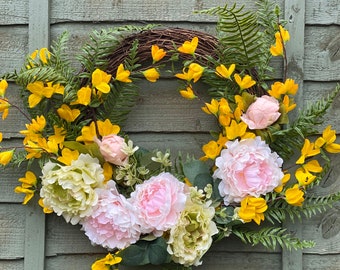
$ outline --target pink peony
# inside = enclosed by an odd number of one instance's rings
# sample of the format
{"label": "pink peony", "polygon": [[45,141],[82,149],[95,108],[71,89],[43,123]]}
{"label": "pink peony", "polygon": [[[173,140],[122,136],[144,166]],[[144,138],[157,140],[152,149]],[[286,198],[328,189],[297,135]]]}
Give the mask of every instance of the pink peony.
{"label": "pink peony", "polygon": [[138,212],[141,225],[143,229],[143,233],[148,233],[152,232],[156,236],[160,236],[162,232],[168,230],[177,223],[179,217],[181,212],[185,207],[187,195],[185,185],[172,175],[169,173],[162,173],[153,177],[141,184],[136,186],[136,190],[131,195],[130,200]]}
{"label": "pink peony", "polygon": [[225,206],[233,202],[239,202],[248,195],[258,197],[272,191],[275,188],[280,185],[283,174],[281,168],[283,161],[278,155],[277,153],[271,151],[270,147],[259,137],[249,139],[230,141],[226,143],[227,149],[221,150],[221,155],[216,159],[215,164],[217,167],[213,175],[214,178],[218,178],[222,180],[218,186],[220,194],[224,199]]}
{"label": "pink peony", "polygon": [[105,160],[106,161],[119,166],[127,164],[128,160],[128,155],[121,150],[126,146],[126,144],[123,138],[117,135],[113,134],[105,136],[104,136],[100,142],[100,140],[96,138],[95,141],[98,145],[101,153]]}
{"label": "pink peony", "polygon": [[248,108],[246,114],[241,115],[241,119],[248,125],[249,129],[262,129],[266,128],[272,124],[280,117],[279,106],[279,102],[275,98],[265,95],[256,99],[255,102],[251,104]]}
{"label": "pink peony", "polygon": [[106,248],[112,249],[116,248],[121,249],[125,248],[131,244],[135,243],[140,238],[140,227],[137,222],[136,214],[133,207],[123,195],[119,194],[116,188],[115,184],[112,180],[107,183],[107,188],[105,189],[100,188],[96,189],[98,196],[98,203],[94,208],[92,214],[81,221],[82,227],[86,234],[93,244],[101,245]]}

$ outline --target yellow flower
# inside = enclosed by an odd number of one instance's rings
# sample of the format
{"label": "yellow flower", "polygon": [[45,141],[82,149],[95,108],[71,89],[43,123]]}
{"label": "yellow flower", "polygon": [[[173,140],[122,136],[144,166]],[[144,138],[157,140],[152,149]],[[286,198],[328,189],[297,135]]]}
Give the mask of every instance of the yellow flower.
{"label": "yellow flower", "polygon": [[317,177],[310,172],[306,170],[302,167],[301,167],[296,170],[295,175],[296,178],[299,183],[300,186],[304,186],[308,185],[313,182],[316,178]]}
{"label": "yellow flower", "polygon": [[43,198],[40,198],[38,202],[39,205],[43,208],[43,212],[46,214],[54,213],[53,212],[53,210],[46,207],[43,203]]}
{"label": "yellow flower", "polygon": [[269,95],[277,99],[280,99],[281,95],[284,94],[285,94],[285,88],[283,83],[281,82],[275,82],[275,83],[271,85],[271,89],[269,90],[268,91]]}
{"label": "yellow flower", "polygon": [[340,151],[340,144],[338,144],[334,143],[336,139],[336,132],[335,130],[331,130],[331,126],[329,124],[323,131],[322,136],[317,139],[315,143],[315,146],[319,148],[324,147],[327,152],[332,153],[339,153]]}
{"label": "yellow flower", "polygon": [[120,64],[117,69],[116,75],[115,79],[119,81],[127,83],[132,82],[132,81],[130,78],[129,80],[130,72],[129,70],[125,70],[123,64]]}
{"label": "yellow flower", "polygon": [[118,134],[121,128],[117,125],[113,125],[109,119],[107,119],[104,121],[91,122],[89,126],[84,126],[81,131],[82,135],[77,137],[75,141],[81,141],[85,143],[86,144],[92,143],[93,142],[95,137],[97,137],[96,129],[96,125],[97,125],[98,131],[100,136],[106,136],[112,134]]}
{"label": "yellow flower", "polygon": [[293,99],[290,99],[288,95],[285,95],[282,101],[282,103],[284,107],[284,108],[287,113],[291,111],[296,108],[296,103],[294,103]]}
{"label": "yellow flower", "polygon": [[25,145],[25,151],[27,152],[26,159],[36,158],[40,158],[42,154],[43,150],[37,143],[29,140]]}
{"label": "yellow flower", "polygon": [[59,108],[58,107],[57,112],[60,117],[70,123],[75,121],[76,119],[80,114],[80,110],[78,109],[71,109],[68,105],[64,104]]}
{"label": "yellow flower", "polygon": [[241,77],[239,74],[235,74],[234,77],[234,78],[236,82],[239,86],[241,90],[247,89],[251,87],[257,83],[250,77],[252,76],[246,75],[242,78]]}
{"label": "yellow flower", "polygon": [[44,97],[49,98],[53,95],[54,91],[53,87],[48,87],[50,86],[45,87],[44,83],[40,81],[35,81],[37,82],[29,83],[26,88],[31,92],[31,94],[28,99],[29,106],[30,108],[34,108],[36,105],[40,103],[40,102]]}
{"label": "yellow flower", "polygon": [[111,79],[111,75],[99,69],[96,69],[92,74],[92,83],[93,87],[97,89],[99,91],[106,94],[110,92],[110,87],[108,83],[109,83]]}
{"label": "yellow flower", "polygon": [[185,69],[183,69],[183,73],[179,73],[175,74],[175,77],[185,80],[189,82],[190,82],[192,79],[194,83],[198,81],[201,77],[205,68],[196,63],[191,63],[188,68],[188,71],[185,71]]}
{"label": "yellow flower", "polygon": [[315,148],[314,143],[311,143],[309,139],[305,139],[305,141],[302,149],[301,150],[301,154],[300,158],[296,161],[296,164],[302,164],[305,162],[305,158],[314,156],[319,154],[320,153],[320,149],[319,148]]}
{"label": "yellow flower", "polygon": [[236,66],[235,64],[231,64],[229,68],[226,68],[225,65],[221,64],[220,66],[216,67],[216,72],[215,72],[218,76],[228,79],[230,79],[231,76],[234,71]]}
{"label": "yellow flower", "polygon": [[280,25],[279,26],[279,32],[276,33],[275,36],[280,36],[281,39],[285,42],[289,41],[290,37],[290,35],[288,31],[289,30],[287,30]]}
{"label": "yellow flower", "polygon": [[110,134],[115,134],[115,135],[119,133],[120,131],[120,127],[117,125],[112,124],[110,120],[108,119],[104,120],[106,121],[97,121],[98,128],[99,134],[99,135],[103,136],[112,135]]}
{"label": "yellow flower", "polygon": [[12,158],[14,154],[14,150],[9,150],[11,151],[0,152],[0,165],[6,166],[12,159]]}
{"label": "yellow flower", "polygon": [[32,119],[32,122],[29,124],[25,124],[27,129],[28,130],[21,130],[20,133],[21,134],[25,135],[24,142],[22,143],[26,144],[28,140],[37,140],[37,138],[41,137],[41,133],[44,129],[46,125],[46,120],[44,116],[43,115],[41,116],[37,116],[36,119]]}
{"label": "yellow flower", "polygon": [[276,41],[275,45],[271,45],[270,49],[270,53],[274,56],[282,56],[283,54],[283,45],[281,39],[276,39]]}
{"label": "yellow flower", "polygon": [[298,83],[297,85],[293,79],[286,79],[286,80],[283,85],[284,89],[284,94],[292,95],[296,95],[296,94],[298,90]]}
{"label": "yellow flower", "polygon": [[185,41],[178,49],[178,51],[185,54],[189,54],[193,55],[194,54],[196,49],[198,45],[198,37],[194,37],[191,41]]}
{"label": "yellow flower", "polygon": [[83,87],[77,91],[77,100],[73,102],[71,102],[71,106],[72,105],[80,104],[86,106],[89,104],[90,104],[91,100],[92,89],[88,86],[84,86],[86,87]]}
{"label": "yellow flower", "polygon": [[43,64],[47,64],[47,63],[50,58],[51,54],[48,50],[47,48],[41,48],[39,51],[39,57]]}
{"label": "yellow flower", "polygon": [[239,217],[245,222],[250,222],[253,220],[259,225],[264,219],[264,214],[263,214],[267,209],[268,207],[266,203],[266,200],[260,197],[261,198],[252,197],[248,196],[241,201],[241,206],[238,212]]}
{"label": "yellow flower", "polygon": [[48,137],[48,140],[53,140],[58,144],[59,144],[63,143],[65,139],[66,131],[64,128],[56,126],[55,124],[54,127],[54,134]]}
{"label": "yellow flower", "polygon": [[151,53],[153,61],[153,63],[155,63],[159,61],[163,58],[165,57],[166,53],[163,49],[161,49],[156,45],[152,45],[151,49]]}
{"label": "yellow flower", "polygon": [[187,90],[181,90],[179,91],[182,97],[186,98],[187,99],[194,99],[198,97],[194,94],[194,93],[191,87],[192,86],[189,86],[185,89]]}
{"label": "yellow flower", "polygon": [[281,181],[281,185],[280,185],[273,190],[278,193],[282,192],[283,188],[288,181],[290,180],[291,174],[287,173],[285,174],[284,175]]}
{"label": "yellow flower", "polygon": [[74,160],[77,160],[79,156],[79,152],[76,150],[73,151],[67,148],[64,148],[61,153],[61,156],[58,157],[57,160],[68,166],[72,164],[70,163]]}
{"label": "yellow flower", "polygon": [[3,139],[3,135],[0,131],[0,141],[1,143]]}
{"label": "yellow flower", "polygon": [[27,188],[36,187],[37,183],[37,179],[35,174],[31,171],[27,171],[26,170],[25,177],[21,178],[19,178],[19,182],[23,183],[22,184],[22,187]]}
{"label": "yellow flower", "polygon": [[19,178],[19,182],[23,183],[20,185],[22,186],[18,186],[13,190],[17,193],[22,193],[26,194],[26,195],[23,201],[23,204],[27,204],[28,201],[31,200],[34,195],[34,193],[36,189],[37,183],[37,179],[34,173],[30,171],[28,171],[25,173],[25,177],[21,178]]}
{"label": "yellow flower", "polygon": [[308,185],[313,182],[316,178],[317,177],[310,172],[317,173],[319,173],[323,171],[323,168],[322,168],[317,160],[312,160],[307,163],[303,165],[301,166],[303,167],[298,168],[295,173],[295,176],[298,181],[300,186],[303,186]]}
{"label": "yellow flower", "polygon": [[77,137],[76,140],[76,141],[80,141],[86,143],[84,144],[88,144],[93,142],[95,137],[97,137],[96,131],[95,122],[91,122],[89,126],[86,126],[82,127],[81,133],[82,135]]}
{"label": "yellow flower", "polygon": [[152,68],[145,70],[143,73],[143,74],[148,81],[152,82],[156,82],[159,77],[160,77],[160,75],[156,68]]}
{"label": "yellow flower", "polygon": [[225,127],[226,133],[227,138],[230,140],[234,140],[237,138],[242,138],[246,133],[247,128],[247,124],[243,122],[238,123],[234,120],[231,120],[231,122],[229,126]]}
{"label": "yellow flower", "polygon": [[7,117],[9,112],[9,107],[11,107],[10,102],[9,104],[8,99],[4,98],[0,98],[0,113],[2,113],[2,118],[4,121]]}
{"label": "yellow flower", "polygon": [[113,169],[110,163],[106,162],[103,165],[104,183],[105,183],[110,180],[112,179],[113,173]]}
{"label": "yellow flower", "polygon": [[301,206],[304,200],[304,192],[300,189],[298,184],[295,184],[292,188],[288,188],[285,193],[286,200],[288,204],[295,206]]}
{"label": "yellow flower", "polygon": [[201,160],[205,161],[209,159],[215,160],[214,159],[220,154],[222,147],[223,146],[219,145],[216,141],[211,141],[204,145],[203,144],[202,151],[204,152],[205,156],[202,157]]}
{"label": "yellow flower", "polygon": [[24,204],[24,205],[28,203],[28,201],[29,201],[33,198],[34,194],[34,190],[26,188],[24,188],[21,186],[17,186],[16,188],[15,186],[14,192],[17,193],[23,193],[27,195],[25,196],[22,204]]}
{"label": "yellow flower", "polygon": [[6,92],[7,87],[8,89],[8,84],[6,80],[1,80],[0,83],[0,97],[4,97]]}
{"label": "yellow flower", "polygon": [[209,103],[205,103],[205,107],[202,107],[202,109],[205,113],[210,114],[218,115],[217,114],[217,113],[219,109],[219,103],[216,99],[212,99],[210,105]]}
{"label": "yellow flower", "polygon": [[110,253],[108,253],[106,257],[96,261],[92,264],[91,270],[110,270],[112,265],[114,265],[119,264],[122,260],[122,258],[117,256],[114,256]]}

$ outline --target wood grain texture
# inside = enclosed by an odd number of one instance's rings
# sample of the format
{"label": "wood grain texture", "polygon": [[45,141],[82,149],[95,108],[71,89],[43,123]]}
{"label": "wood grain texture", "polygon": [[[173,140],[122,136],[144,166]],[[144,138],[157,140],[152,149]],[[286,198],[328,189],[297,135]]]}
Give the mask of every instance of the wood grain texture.
{"label": "wood grain texture", "polygon": [[25,209],[22,205],[14,204],[0,204],[0,259],[12,260],[16,259],[23,258],[24,254],[25,219]]}
{"label": "wood grain texture", "polygon": [[9,0],[11,1],[5,0],[0,0],[0,25],[11,25],[24,24],[28,24],[28,1],[26,0]]}

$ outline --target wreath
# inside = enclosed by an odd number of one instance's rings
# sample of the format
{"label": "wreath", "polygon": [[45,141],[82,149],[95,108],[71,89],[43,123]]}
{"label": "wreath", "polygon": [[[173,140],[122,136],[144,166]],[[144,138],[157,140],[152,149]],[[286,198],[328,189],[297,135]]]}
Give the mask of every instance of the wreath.
{"label": "wreath", "polygon": [[[45,213],[55,213],[73,225],[79,224],[93,245],[99,245],[109,250],[108,256],[93,262],[92,269],[112,269],[120,265],[179,264],[184,270],[201,264],[203,256],[214,242],[233,234],[245,242],[273,248],[277,245],[290,249],[313,247],[314,242],[297,239],[279,225],[286,219],[301,219],[329,209],[333,203],[340,200],[340,192],[316,198],[310,188],[320,184],[332,164],[328,154],[340,153],[340,145],[336,143],[336,131],[328,125],[320,134],[316,127],[322,125],[322,118],[340,90],[340,85],[328,96],[308,106],[292,120],[289,113],[295,109],[294,95],[298,92],[298,86],[293,79],[288,78],[268,84],[274,69],[269,65],[271,57],[282,57],[286,69],[285,44],[290,38],[271,2],[261,0],[256,11],[247,12],[235,5],[208,9],[200,13],[218,16],[217,37],[202,32],[179,28],[160,28],[152,25],[143,27],[128,26],[93,32],[77,57],[81,65],[80,71],[74,71],[67,50],[67,32],[54,42],[50,49],[42,48],[29,55],[20,71],[4,75],[0,83],[0,111],[4,120],[10,110],[17,109],[28,119],[27,128],[19,132],[24,136],[23,145],[11,149],[1,148],[0,164],[4,166],[15,165],[29,167],[14,192],[26,194],[22,204],[26,204],[35,196],[40,196],[39,203]],[[179,80],[179,94],[188,100],[200,98],[203,103],[202,110],[216,122],[216,130],[211,131],[211,140],[202,146],[202,157],[170,157],[170,151],[147,150],[135,145],[122,128],[138,97],[138,81],[145,80],[156,83],[162,74]],[[22,96],[29,115],[6,98],[7,80],[12,80],[22,88]],[[205,83],[206,96],[200,96],[197,91],[197,81]],[[41,166],[39,171],[31,169],[36,161]],[[260,226],[247,226],[253,222]]]}

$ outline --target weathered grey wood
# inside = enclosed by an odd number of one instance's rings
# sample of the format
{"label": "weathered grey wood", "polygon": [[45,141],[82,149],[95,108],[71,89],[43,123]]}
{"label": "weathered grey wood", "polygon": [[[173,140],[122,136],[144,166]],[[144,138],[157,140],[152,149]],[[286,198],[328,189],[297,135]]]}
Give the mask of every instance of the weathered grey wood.
{"label": "weathered grey wood", "polygon": [[[79,5],[79,2],[62,0],[62,1],[54,1],[51,9],[51,22],[56,23],[74,21],[94,21],[94,22],[115,20],[116,21],[184,21],[195,22],[199,21],[203,22],[216,21],[216,18],[209,16],[205,16],[194,14],[194,11],[196,11],[218,6],[224,6],[227,2],[223,0],[199,1],[192,0],[186,1],[177,0],[171,1],[161,0],[163,1],[137,0],[118,0],[112,1],[108,0],[96,1],[83,1],[83,5]],[[255,9],[255,1],[237,1],[238,5],[246,4],[246,9]]]}
{"label": "weathered grey wood", "polygon": [[[24,251],[25,219],[25,209],[21,205],[17,204],[0,204],[0,259],[10,260],[21,259],[24,257]],[[0,263],[1,266],[1,260]]]}
{"label": "weathered grey wood", "polygon": [[4,0],[0,0],[0,25],[9,25],[16,24],[14,25],[21,24],[27,24],[28,22],[28,1],[16,0],[10,0],[12,1]]}
{"label": "weathered grey wood", "polygon": [[[155,16],[150,11],[155,10],[146,5],[151,1],[138,1],[137,5],[129,4],[129,1],[98,1],[94,2],[95,6],[89,1],[62,1],[53,1],[51,18],[53,23],[61,22],[66,20],[71,21],[77,20],[82,21],[95,21],[95,16],[100,21],[112,20],[116,17],[113,16],[112,7],[117,7],[117,20],[127,20],[126,16],[131,16],[132,20],[147,20]],[[306,9],[306,24],[321,24],[327,25],[332,24],[340,24],[339,9],[339,0],[309,0]],[[195,8],[200,8],[212,7],[218,5],[223,5],[226,1],[219,0],[209,1],[187,1],[187,7],[181,10],[176,7],[180,0],[170,2],[165,0],[150,3],[164,11],[160,14],[156,14],[160,21],[168,19],[178,20],[178,15],[188,18],[191,17],[191,11]],[[0,0],[0,7],[1,12],[0,21],[0,25],[28,24],[28,1],[16,0]],[[142,16],[149,15],[149,17],[143,17],[139,15],[138,8],[142,8],[146,9]],[[253,2],[249,3],[244,0],[238,4],[246,3],[251,8],[255,7]],[[133,9],[126,12],[125,11],[129,5]],[[276,1],[283,7],[283,1]],[[170,11],[170,6],[175,8]],[[102,11],[102,16],[98,15]],[[166,12],[166,16],[161,17]],[[134,17],[136,14],[140,18]],[[172,13],[171,11],[179,11]],[[94,11],[96,15],[92,15]],[[167,7],[163,5],[166,3]],[[122,2],[119,6],[119,2]]]}
{"label": "weathered grey wood", "polygon": [[7,269],[16,270],[22,270],[24,266],[23,265],[23,259],[19,260],[0,260],[0,270],[9,270]]}
{"label": "weathered grey wood", "polygon": [[[33,269],[40,270],[44,270],[45,254],[45,216],[41,208],[37,202],[38,200],[37,195],[30,203],[26,209],[25,239],[25,246],[24,269],[29,270]],[[49,26],[49,9],[50,1],[29,0],[29,44],[28,42],[29,51],[33,51],[42,47],[48,47],[50,35]]]}
{"label": "weathered grey wood", "polygon": [[314,25],[319,24],[323,24],[327,25],[334,24],[340,24],[340,1],[338,0],[308,0],[306,3],[306,21],[305,19],[306,24],[310,24]]}
{"label": "weathered grey wood", "polygon": [[[286,56],[288,65],[287,77],[295,80],[295,82],[299,84],[299,89],[296,97],[297,106],[296,111],[302,109],[303,103],[301,102],[303,97],[304,68],[304,61],[303,61],[305,53],[304,49],[305,29],[305,1],[285,0],[285,18],[288,22],[286,26],[292,38],[287,44],[286,49]],[[302,269],[302,250],[298,250],[290,251],[286,249],[282,249],[282,270],[295,270]],[[293,224],[288,219],[283,225],[289,233],[293,234],[296,237],[301,238],[302,234],[302,229],[301,224]]]}
{"label": "weathered grey wood", "polygon": [[305,47],[305,55],[304,66],[305,80],[320,81],[340,81],[340,26],[333,25],[327,27],[328,34],[324,33],[322,29],[324,27],[306,27],[306,31],[304,43]]}
{"label": "weathered grey wood", "polygon": [[22,65],[24,61],[25,56],[28,52],[28,30],[27,26],[0,26],[0,33],[1,37],[0,42],[0,49],[1,47],[0,53],[1,65],[0,69],[1,75],[7,72],[11,72],[15,69],[19,69]]}

